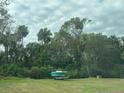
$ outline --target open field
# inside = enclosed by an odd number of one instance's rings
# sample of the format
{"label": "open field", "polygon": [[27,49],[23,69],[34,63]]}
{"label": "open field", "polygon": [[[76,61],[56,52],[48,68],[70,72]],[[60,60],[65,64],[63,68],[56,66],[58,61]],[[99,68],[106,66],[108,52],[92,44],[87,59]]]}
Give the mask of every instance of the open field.
{"label": "open field", "polygon": [[73,80],[54,80],[50,79],[52,80],[46,79],[39,80],[27,79],[12,79],[10,80],[0,80],[0,93],[124,93],[124,79],[81,79],[75,80],[77,79]]}

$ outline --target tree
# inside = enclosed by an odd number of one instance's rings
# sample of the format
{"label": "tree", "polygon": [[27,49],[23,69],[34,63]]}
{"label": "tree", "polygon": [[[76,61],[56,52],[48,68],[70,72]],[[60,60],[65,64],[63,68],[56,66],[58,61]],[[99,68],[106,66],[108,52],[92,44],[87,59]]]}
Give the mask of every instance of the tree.
{"label": "tree", "polygon": [[5,49],[6,57],[6,62],[8,62],[8,53],[9,49],[8,45],[9,47],[8,43],[9,45],[10,31],[10,26],[12,22],[11,18],[10,20],[10,14],[9,16],[8,12],[6,8],[8,4],[8,2],[7,4],[8,0],[4,0],[0,2],[0,44],[4,45]]}
{"label": "tree", "polygon": [[2,0],[0,3],[0,33],[2,33],[2,35],[5,31],[9,31],[7,30],[9,29],[12,22],[11,17],[8,13],[7,9],[6,9],[8,5],[8,0]]}
{"label": "tree", "polygon": [[5,7],[1,6],[0,14],[2,15],[2,19],[0,19],[0,45],[2,45],[5,49],[4,51],[0,51],[0,75],[5,76],[19,76],[35,78],[47,78],[50,76],[47,74],[54,70],[66,70],[69,72],[69,76],[72,78],[91,77],[93,77],[97,75],[101,75],[104,77],[124,77],[124,38],[122,37],[111,36],[103,35],[99,33],[98,34],[92,33],[87,33],[87,34],[83,32],[85,25],[92,21],[85,18],[82,19],[78,17],[72,18],[64,23],[59,31],[60,32],[55,32],[53,37],[51,31],[46,28],[41,28],[37,35],[40,42],[35,42],[29,43],[24,47],[23,41],[26,36],[27,36],[28,32],[28,27],[24,25],[19,25],[15,32],[11,27],[11,24],[9,15]]}
{"label": "tree", "polygon": [[51,31],[46,28],[41,28],[37,35],[38,37],[38,41],[40,41],[44,44],[49,43],[51,40],[52,33],[50,32]]}
{"label": "tree", "polygon": [[[76,18],[71,18],[70,20],[65,22],[62,26],[60,30],[60,32],[63,31],[68,33],[71,37],[71,41],[69,45],[71,46],[69,46],[71,50],[71,51],[70,55],[71,54],[73,58],[72,57],[74,65],[77,70],[77,72],[81,71],[80,70],[82,65],[83,59],[82,60],[83,56],[83,52],[85,48],[85,39],[83,37],[83,31],[85,24],[89,23],[90,22],[92,21],[90,20],[89,20],[86,18],[81,19],[78,17],[74,17]],[[80,73],[78,73],[76,73],[78,74]]]}
{"label": "tree", "polygon": [[50,51],[51,56],[50,57],[52,62],[52,66],[54,66],[56,70],[57,69],[65,69],[70,71],[71,70],[76,70],[77,74],[75,74],[76,77],[80,77],[80,71],[83,60],[82,58],[83,54],[82,54],[85,48],[85,40],[83,36],[83,31],[84,25],[90,21],[91,20],[85,19],[87,18],[81,19],[77,17],[75,18],[73,18],[69,20],[64,23],[59,31],[60,32],[55,33],[54,37],[51,42]]}
{"label": "tree", "polygon": [[29,68],[32,66],[39,66],[40,65],[39,62],[40,53],[41,53],[40,49],[41,45],[40,44],[35,42],[36,43],[29,43],[26,45],[26,49],[25,52],[26,50],[25,60],[23,65],[26,67],[30,67]]}
{"label": "tree", "polygon": [[72,61],[69,60],[71,60],[71,56],[69,52],[70,52],[69,43],[70,45],[71,40],[71,36],[67,33],[63,31],[55,33],[55,35],[51,42],[50,49],[49,50],[50,54],[50,58],[52,66],[56,67],[54,68],[56,69],[60,69],[58,68],[62,69],[65,69],[67,65],[68,64]]}
{"label": "tree", "polygon": [[[90,34],[87,36],[86,47],[84,52],[86,57],[85,60],[87,62],[86,66],[88,66],[88,69],[90,73],[90,76],[103,75],[103,77],[109,77],[110,75],[110,78],[113,74],[113,76],[117,74],[118,72],[114,70],[118,68],[118,65],[116,65],[120,63],[120,52],[119,48],[115,47],[115,45],[116,43],[112,40],[106,36],[101,34]],[[112,72],[115,71],[115,73]]]}
{"label": "tree", "polygon": [[24,44],[23,40],[25,36],[26,37],[27,36],[29,32],[28,31],[28,27],[24,25],[20,25],[17,30],[17,33],[21,40],[22,47],[24,45],[23,42]]}

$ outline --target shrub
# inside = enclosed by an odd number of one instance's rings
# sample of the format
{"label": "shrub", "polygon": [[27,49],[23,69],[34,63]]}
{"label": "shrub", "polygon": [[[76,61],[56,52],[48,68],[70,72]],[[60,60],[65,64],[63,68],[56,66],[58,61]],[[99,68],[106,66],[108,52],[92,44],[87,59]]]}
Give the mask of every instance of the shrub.
{"label": "shrub", "polygon": [[30,77],[36,79],[40,79],[41,77],[41,75],[40,68],[36,67],[32,67],[30,71]]}
{"label": "shrub", "polygon": [[53,68],[49,66],[47,67],[39,67],[41,68],[37,67],[32,67],[30,71],[30,77],[34,79],[38,79],[49,78],[50,76],[50,74],[49,74],[52,70]]}

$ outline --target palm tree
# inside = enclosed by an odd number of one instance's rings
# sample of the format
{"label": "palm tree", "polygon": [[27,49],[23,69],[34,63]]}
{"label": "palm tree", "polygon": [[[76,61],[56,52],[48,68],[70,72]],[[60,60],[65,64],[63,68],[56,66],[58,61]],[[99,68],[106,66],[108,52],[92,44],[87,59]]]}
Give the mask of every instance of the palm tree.
{"label": "palm tree", "polygon": [[49,43],[50,42],[52,33],[50,32],[51,31],[46,28],[41,28],[37,35],[38,37],[38,41],[40,41],[44,44]]}
{"label": "palm tree", "polygon": [[18,33],[17,31],[19,38],[20,36],[22,46],[23,46],[23,42],[24,36],[25,38],[28,34],[28,27],[27,27],[24,25],[20,25],[18,28]]}

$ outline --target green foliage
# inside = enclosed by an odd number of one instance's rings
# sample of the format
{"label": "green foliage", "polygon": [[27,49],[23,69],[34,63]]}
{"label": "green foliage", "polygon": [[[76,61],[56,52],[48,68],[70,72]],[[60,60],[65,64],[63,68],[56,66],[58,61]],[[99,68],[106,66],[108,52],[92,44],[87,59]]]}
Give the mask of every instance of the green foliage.
{"label": "green foliage", "polygon": [[32,78],[39,79],[41,76],[40,68],[36,67],[32,67],[30,73],[30,77]]}
{"label": "green foliage", "polygon": [[51,41],[51,37],[52,33],[50,32],[51,31],[46,28],[41,28],[37,35],[38,37],[38,41],[40,41],[44,44],[45,43],[49,43]]}
{"label": "green foliage", "polygon": [[21,40],[22,45],[23,47],[23,38],[27,36],[29,32],[28,31],[28,27],[24,25],[20,25],[17,29],[17,35],[20,40]]}
{"label": "green foliage", "polygon": [[52,35],[51,31],[46,28],[41,28],[38,33],[37,35],[38,39],[39,42],[28,43],[27,45],[24,45],[24,38],[28,35],[29,31],[27,26],[23,25],[19,25],[17,29],[13,31],[11,28],[10,24],[12,24],[12,21],[10,15],[9,15],[7,10],[3,7],[7,5],[6,3],[2,3],[2,7],[0,4],[0,13],[4,18],[0,20],[0,47],[2,44],[4,51],[0,51],[0,77],[5,76],[28,77],[37,79],[44,78],[49,78],[49,73],[54,70],[60,69],[65,70],[67,70],[70,78],[94,77],[95,77],[100,74],[102,77],[119,77],[123,78],[124,76],[124,38],[122,37],[119,38],[115,36],[111,36],[109,37],[105,35],[99,34],[89,33],[91,34],[86,34],[83,32],[85,25],[92,21],[85,18],[82,19],[78,17],[72,18],[64,23],[60,29],[58,33],[57,31],[52,37]]}
{"label": "green foliage", "polygon": [[50,77],[49,73],[51,72],[53,68],[51,67],[39,67],[41,68],[37,67],[32,67],[30,71],[30,76],[29,77],[36,79],[46,78],[47,76],[47,78]]}

